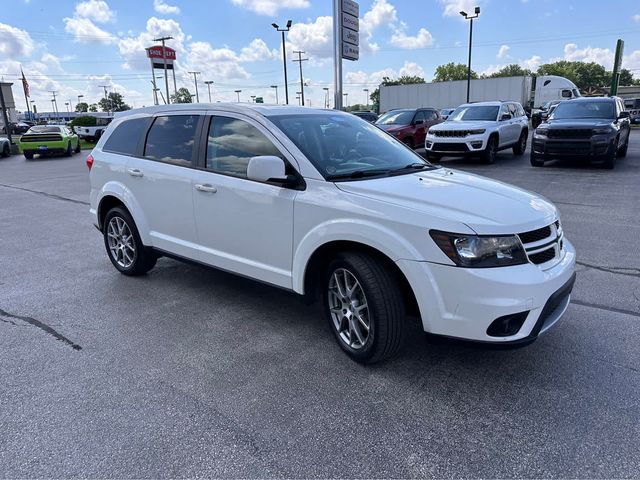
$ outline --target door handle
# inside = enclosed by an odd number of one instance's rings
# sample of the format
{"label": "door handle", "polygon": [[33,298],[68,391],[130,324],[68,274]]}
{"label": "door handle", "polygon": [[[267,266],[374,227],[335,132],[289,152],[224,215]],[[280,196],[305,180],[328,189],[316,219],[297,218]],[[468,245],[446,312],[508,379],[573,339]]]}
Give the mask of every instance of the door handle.
{"label": "door handle", "polygon": [[127,169],[127,173],[135,177],[141,177],[143,176],[143,172],[140,170],[136,168],[134,169]]}
{"label": "door handle", "polygon": [[195,184],[195,189],[202,192],[211,193],[216,193],[218,189],[210,184]]}

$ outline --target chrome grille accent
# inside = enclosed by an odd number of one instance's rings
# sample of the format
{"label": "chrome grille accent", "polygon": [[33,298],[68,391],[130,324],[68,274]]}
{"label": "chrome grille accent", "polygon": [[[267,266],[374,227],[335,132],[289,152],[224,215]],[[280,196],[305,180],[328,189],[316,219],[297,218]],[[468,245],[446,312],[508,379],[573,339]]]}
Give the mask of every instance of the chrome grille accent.
{"label": "chrome grille accent", "polygon": [[523,245],[529,261],[537,265],[542,265],[561,258],[563,249],[563,232],[559,219],[550,225],[536,230],[520,233],[518,235]]}
{"label": "chrome grille accent", "polygon": [[467,130],[447,130],[449,131],[441,130],[434,130],[432,133],[437,137],[460,138],[467,137],[465,136],[469,135],[469,131]]}

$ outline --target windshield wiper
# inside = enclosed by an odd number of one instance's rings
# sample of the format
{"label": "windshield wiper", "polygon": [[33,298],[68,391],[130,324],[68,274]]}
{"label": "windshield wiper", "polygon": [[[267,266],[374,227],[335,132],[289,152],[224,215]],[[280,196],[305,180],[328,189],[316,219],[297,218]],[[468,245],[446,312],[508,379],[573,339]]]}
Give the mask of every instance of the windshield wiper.
{"label": "windshield wiper", "polygon": [[436,166],[425,163],[419,162],[415,162],[396,169],[392,169],[391,173],[399,173],[414,170],[432,169]]}
{"label": "windshield wiper", "polygon": [[357,170],[350,172],[335,174],[327,176],[326,179],[330,181],[336,180],[347,179],[355,179],[373,176],[385,175],[390,173],[390,169],[373,169],[369,170]]}

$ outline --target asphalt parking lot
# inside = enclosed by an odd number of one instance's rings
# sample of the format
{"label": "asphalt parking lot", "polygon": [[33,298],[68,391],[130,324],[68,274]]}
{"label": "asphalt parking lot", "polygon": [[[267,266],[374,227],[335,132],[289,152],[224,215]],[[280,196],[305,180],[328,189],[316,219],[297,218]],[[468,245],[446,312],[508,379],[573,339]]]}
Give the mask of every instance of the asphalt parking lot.
{"label": "asphalt parking lot", "polygon": [[0,477],[638,477],[640,463],[640,130],[633,130],[627,158],[620,160],[613,171],[563,161],[534,169],[527,158],[501,152],[495,165],[481,165],[472,160],[445,160],[442,164],[508,182],[543,194],[560,208],[565,232],[579,253],[578,277],[571,304],[561,323],[531,346],[519,350],[495,351],[456,344],[428,342],[416,327],[404,353],[394,361],[367,368],[354,363],[341,353],[316,307],[308,307],[286,292],[216,271],[163,258],[148,276],[128,279],[114,270],[88,214],[88,175],[84,155],[28,161],[17,154],[0,162]]}

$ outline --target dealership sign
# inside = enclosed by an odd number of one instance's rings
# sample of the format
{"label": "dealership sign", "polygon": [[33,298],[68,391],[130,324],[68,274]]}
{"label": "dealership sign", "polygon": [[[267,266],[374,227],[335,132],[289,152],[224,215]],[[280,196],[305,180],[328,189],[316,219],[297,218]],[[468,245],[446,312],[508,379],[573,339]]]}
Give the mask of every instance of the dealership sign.
{"label": "dealership sign", "polygon": [[154,68],[163,69],[166,61],[166,69],[173,69],[173,63],[176,58],[176,51],[169,47],[164,47],[164,56],[163,53],[163,46],[160,45],[147,48],[146,47],[147,57],[150,58]]}

